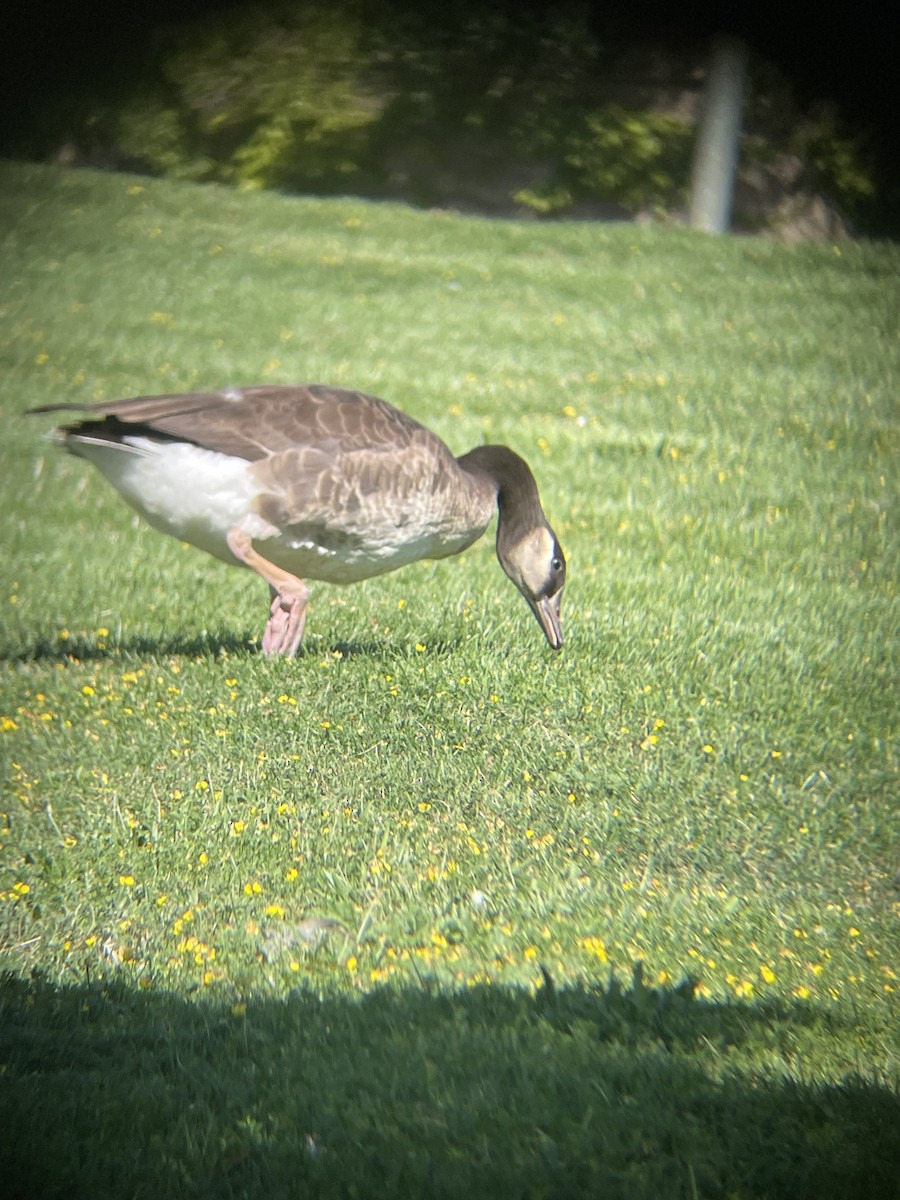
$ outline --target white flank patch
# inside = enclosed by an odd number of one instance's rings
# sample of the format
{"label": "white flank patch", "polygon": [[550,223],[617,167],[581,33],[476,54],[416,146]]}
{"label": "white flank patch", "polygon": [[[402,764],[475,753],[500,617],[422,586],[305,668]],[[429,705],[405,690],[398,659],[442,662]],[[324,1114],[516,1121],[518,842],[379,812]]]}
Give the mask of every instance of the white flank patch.
{"label": "white flank patch", "polygon": [[253,512],[253,500],[259,489],[250,473],[250,464],[243,459],[181,443],[160,443],[148,438],[130,437],[125,447],[84,440],[78,440],[78,452],[94,464],[132,507],[154,527],[192,544],[228,562],[235,561],[225,541],[228,531],[239,526],[253,537],[271,537],[276,531]]}

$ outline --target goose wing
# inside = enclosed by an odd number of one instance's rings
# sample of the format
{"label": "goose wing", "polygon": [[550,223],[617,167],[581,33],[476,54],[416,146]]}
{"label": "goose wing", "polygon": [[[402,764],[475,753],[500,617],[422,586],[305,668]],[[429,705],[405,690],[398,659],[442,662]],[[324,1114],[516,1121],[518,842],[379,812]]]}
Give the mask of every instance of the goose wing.
{"label": "goose wing", "polygon": [[144,435],[185,442],[252,462],[304,446],[332,459],[357,451],[403,451],[414,441],[431,440],[449,454],[441,441],[420,424],[381,399],[360,392],[318,385],[230,388],[212,392],[139,397],[84,406],[61,404],[39,407],[35,412],[77,411],[96,415],[100,419],[89,426],[92,436],[119,443],[126,436]]}

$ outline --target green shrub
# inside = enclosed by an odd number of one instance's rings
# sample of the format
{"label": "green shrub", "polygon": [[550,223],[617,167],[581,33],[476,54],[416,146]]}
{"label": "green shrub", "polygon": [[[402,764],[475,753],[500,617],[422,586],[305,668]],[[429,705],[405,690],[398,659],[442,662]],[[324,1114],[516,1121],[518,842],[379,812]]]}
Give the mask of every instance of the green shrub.
{"label": "green shrub", "polygon": [[586,193],[616,201],[631,212],[647,209],[662,210],[684,203],[689,179],[693,133],[690,127],[673,117],[649,111],[630,111],[617,104],[609,104],[585,115],[582,127],[570,137],[565,154],[565,163],[574,170],[579,189]]}
{"label": "green shrub", "polygon": [[[178,30],[161,56],[156,84],[124,104],[114,126],[119,152],[159,173],[175,178],[214,179],[246,187],[312,190],[379,184],[391,156],[403,158],[408,191],[421,198],[432,195],[434,174],[456,158],[456,174],[489,178],[505,154],[466,152],[475,142],[539,162],[540,181],[516,191],[513,199],[543,215],[563,212],[584,198],[613,202],[632,212],[648,208],[660,210],[682,201],[689,170],[690,130],[676,119],[648,111],[630,111],[614,103],[590,107],[597,90],[598,50],[582,19],[562,16],[538,28],[496,13],[457,17],[434,12],[419,20],[388,12],[373,28],[348,4],[327,10],[297,4],[284,9],[256,8]],[[443,148],[442,153],[423,155],[415,149],[423,144]]]}
{"label": "green shrub", "polygon": [[[395,196],[420,204],[470,202],[507,210],[511,200],[543,216],[565,213],[584,201],[615,204],[628,213],[665,212],[685,206],[689,184],[693,128],[654,107],[653,89],[631,79],[614,47],[602,47],[584,12],[563,7],[542,16],[437,5],[436,0],[387,0],[375,12],[356,0],[334,0],[329,8],[308,0],[258,0],[257,6],[174,27],[162,35],[149,64],[93,101],[48,105],[26,153],[42,143],[45,155],[73,145],[82,159],[135,168],[174,178],[217,181],[251,189]],[[767,167],[787,155],[797,157],[803,187],[817,189],[840,211],[853,217],[877,198],[874,176],[856,138],[846,131],[832,105],[803,116],[795,109],[789,83],[766,63],[752,63],[742,151],[742,165]],[[762,205],[790,186],[775,171]],[[661,75],[678,71],[679,56],[667,57]]]}
{"label": "green shrub", "polygon": [[833,104],[821,103],[811,111],[795,133],[793,141],[795,150],[815,172],[816,182],[834,196],[837,202],[852,211],[862,202],[872,197],[875,191],[875,183],[871,164],[867,162],[860,139],[848,133]]}
{"label": "green shrub", "polygon": [[117,140],[121,151],[167,176],[221,180],[252,188],[286,187],[314,180],[327,180],[358,170],[366,143],[356,133],[377,120],[384,104],[367,81],[360,26],[341,10],[296,6],[280,12],[256,7],[222,19],[218,27],[200,23],[177,32],[172,47],[162,55],[159,81],[154,91],[137,96],[123,109],[117,125]]}

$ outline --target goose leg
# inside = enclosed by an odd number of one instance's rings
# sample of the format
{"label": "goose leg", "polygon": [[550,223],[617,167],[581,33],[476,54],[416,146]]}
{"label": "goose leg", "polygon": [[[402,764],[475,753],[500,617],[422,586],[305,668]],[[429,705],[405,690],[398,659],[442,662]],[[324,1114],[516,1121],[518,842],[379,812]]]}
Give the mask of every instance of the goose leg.
{"label": "goose leg", "polygon": [[250,536],[240,529],[232,529],[227,536],[227,545],[237,559],[259,575],[268,583],[272,594],[270,613],[262,641],[262,650],[268,656],[294,657],[303,637],[309,588],[300,579],[268,561],[253,548]]}

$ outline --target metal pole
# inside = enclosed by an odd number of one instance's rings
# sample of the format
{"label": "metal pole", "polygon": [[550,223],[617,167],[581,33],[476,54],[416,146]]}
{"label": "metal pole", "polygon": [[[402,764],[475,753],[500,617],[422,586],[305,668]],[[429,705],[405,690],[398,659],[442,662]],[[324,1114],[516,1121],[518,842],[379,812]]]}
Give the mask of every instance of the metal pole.
{"label": "metal pole", "polygon": [[693,159],[689,221],[692,227],[711,233],[724,233],[729,230],[739,147],[747,58],[747,48],[739,38],[722,36],[713,43],[700,120],[697,132]]}

